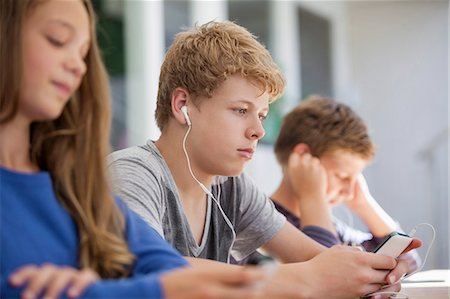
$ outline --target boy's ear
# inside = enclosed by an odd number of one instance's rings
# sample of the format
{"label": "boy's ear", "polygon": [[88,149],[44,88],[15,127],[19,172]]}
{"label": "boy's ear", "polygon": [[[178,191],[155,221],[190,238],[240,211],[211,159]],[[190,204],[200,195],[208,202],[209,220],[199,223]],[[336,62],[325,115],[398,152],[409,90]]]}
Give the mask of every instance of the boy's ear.
{"label": "boy's ear", "polygon": [[187,123],[183,113],[181,110],[181,107],[186,106],[187,108],[189,101],[190,103],[190,97],[189,93],[186,89],[181,87],[177,87],[172,93],[171,103],[172,113],[177,122],[181,124],[185,124]]}
{"label": "boy's ear", "polygon": [[295,152],[301,155],[307,153],[309,153],[310,155],[311,151],[309,145],[308,145],[304,143],[299,143],[294,147],[293,152]]}

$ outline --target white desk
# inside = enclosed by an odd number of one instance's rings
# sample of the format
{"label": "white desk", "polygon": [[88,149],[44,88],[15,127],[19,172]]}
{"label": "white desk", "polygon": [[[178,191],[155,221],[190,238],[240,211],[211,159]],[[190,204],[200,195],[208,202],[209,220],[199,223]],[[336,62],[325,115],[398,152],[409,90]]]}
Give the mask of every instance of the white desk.
{"label": "white desk", "polygon": [[413,275],[409,278],[402,282],[402,286],[401,293],[408,295],[408,299],[450,299],[450,270],[430,270],[428,271],[419,272]]}

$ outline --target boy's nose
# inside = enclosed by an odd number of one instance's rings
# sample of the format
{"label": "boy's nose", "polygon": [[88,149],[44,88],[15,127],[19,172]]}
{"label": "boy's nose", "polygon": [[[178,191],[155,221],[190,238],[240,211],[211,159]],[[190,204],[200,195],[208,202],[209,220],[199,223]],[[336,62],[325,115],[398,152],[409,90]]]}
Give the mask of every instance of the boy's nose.
{"label": "boy's nose", "polygon": [[257,117],[257,121],[252,124],[247,130],[246,135],[247,133],[247,138],[251,139],[255,139],[259,140],[263,138],[265,134],[265,130],[259,117]]}

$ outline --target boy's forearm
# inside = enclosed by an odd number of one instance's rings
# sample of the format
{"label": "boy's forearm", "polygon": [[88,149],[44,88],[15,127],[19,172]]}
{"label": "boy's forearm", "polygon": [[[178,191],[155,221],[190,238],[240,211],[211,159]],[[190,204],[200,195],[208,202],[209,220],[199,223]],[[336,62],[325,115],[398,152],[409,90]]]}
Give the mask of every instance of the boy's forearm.
{"label": "boy's forearm", "polygon": [[[297,271],[301,271],[303,264],[300,263],[296,264],[278,264],[276,270],[271,277],[268,277],[266,283],[260,286],[264,289],[261,298],[298,298],[296,299],[310,298],[307,294],[309,288],[303,280],[302,277],[307,274],[293,275]],[[199,258],[187,257],[186,258],[193,267],[206,267],[209,269],[213,268],[219,271],[222,269],[233,267],[246,267],[244,266],[228,264],[212,260]]]}
{"label": "boy's forearm", "polygon": [[232,267],[242,267],[239,265],[229,264],[213,260],[200,258],[190,257],[185,257],[186,259],[192,266],[197,267],[205,267],[218,269]]}
{"label": "boy's forearm", "polygon": [[369,230],[374,236],[379,237],[383,237],[396,230],[398,226],[395,222],[384,210],[376,201],[374,198],[370,197],[367,201],[367,205],[366,208],[356,211],[356,213],[361,219],[365,224]]}
{"label": "boy's forearm", "polygon": [[271,255],[284,263],[290,263],[306,261],[313,258],[326,249],[326,248],[307,236],[287,221],[280,231],[268,242],[261,247]]}
{"label": "boy's forearm", "polygon": [[302,271],[301,268],[302,268],[301,264],[280,264],[277,269],[273,275],[267,283],[263,286],[263,290],[264,298],[288,298],[305,299],[309,299],[313,298],[311,295],[312,291],[310,287],[306,283],[303,279],[304,275],[308,275],[305,271],[303,275],[294,275],[295,271]]}

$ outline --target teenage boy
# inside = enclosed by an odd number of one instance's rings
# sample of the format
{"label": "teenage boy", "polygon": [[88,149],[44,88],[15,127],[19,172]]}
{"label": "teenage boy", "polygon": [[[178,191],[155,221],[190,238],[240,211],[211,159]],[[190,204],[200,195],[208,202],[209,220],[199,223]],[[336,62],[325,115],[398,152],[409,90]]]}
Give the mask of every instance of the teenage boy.
{"label": "teenage boy", "polygon": [[[373,251],[387,235],[395,231],[401,231],[399,226],[383,209],[370,194],[367,184],[362,174],[363,169],[372,161],[375,153],[375,147],[369,135],[366,123],[348,106],[329,98],[313,95],[304,100],[285,116],[274,148],[277,159],[282,168],[283,176],[281,183],[271,197],[278,211],[285,215],[288,221],[316,241],[327,247],[339,244],[360,245],[367,251]],[[364,222],[369,232],[365,232],[355,229],[332,216],[332,207],[343,203]],[[415,251],[411,251],[401,256],[410,263],[409,273],[417,269],[420,259]]]}
{"label": "teenage boy", "polygon": [[[283,77],[266,49],[245,29],[231,22],[212,22],[178,34],[167,53],[161,69],[156,114],[156,119],[162,134],[157,141],[149,141],[144,145],[115,152],[110,157],[110,166],[115,174],[114,184],[119,195],[158,232],[194,264],[209,263],[217,267],[231,267],[214,261],[228,262],[231,253],[237,259],[242,259],[260,246],[281,261],[292,264],[281,265],[266,287],[265,297],[292,296],[302,298],[354,298],[378,290],[385,282],[393,283],[408,270],[406,263],[384,256],[336,246],[329,250],[310,239],[286,221],[269,200],[242,171],[246,162],[252,158],[258,142],[265,133],[262,123],[268,112],[270,103],[280,96],[284,88]],[[392,289],[400,289],[397,283]]]}

